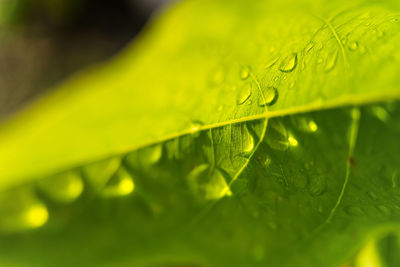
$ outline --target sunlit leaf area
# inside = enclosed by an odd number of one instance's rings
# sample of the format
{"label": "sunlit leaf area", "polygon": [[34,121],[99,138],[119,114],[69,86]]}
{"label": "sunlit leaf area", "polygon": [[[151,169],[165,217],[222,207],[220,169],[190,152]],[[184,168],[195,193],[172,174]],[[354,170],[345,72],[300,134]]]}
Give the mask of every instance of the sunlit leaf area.
{"label": "sunlit leaf area", "polygon": [[365,267],[398,267],[400,263],[400,3],[396,0],[268,0],[256,1],[234,0],[183,0],[179,1],[107,0],[0,0],[0,266],[178,266]]}

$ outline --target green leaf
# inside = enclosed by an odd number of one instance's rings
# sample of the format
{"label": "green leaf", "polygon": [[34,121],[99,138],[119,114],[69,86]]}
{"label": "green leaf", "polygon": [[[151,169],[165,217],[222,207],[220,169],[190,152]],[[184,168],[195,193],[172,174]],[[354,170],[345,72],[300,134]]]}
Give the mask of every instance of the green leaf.
{"label": "green leaf", "polygon": [[178,4],[159,16],[134,43],[117,58],[106,65],[83,72],[60,86],[57,91],[38,100],[27,109],[3,124],[0,130],[0,232],[0,264],[45,266],[100,265],[156,266],[160,265],[243,266],[365,266],[366,262],[395,267],[399,260],[389,251],[399,249],[395,241],[385,244],[399,232],[400,210],[399,157],[400,109],[397,101],[400,96],[400,41],[399,4],[395,1],[359,1],[349,4],[345,1],[282,1],[278,3],[259,1],[206,1],[194,0]]}

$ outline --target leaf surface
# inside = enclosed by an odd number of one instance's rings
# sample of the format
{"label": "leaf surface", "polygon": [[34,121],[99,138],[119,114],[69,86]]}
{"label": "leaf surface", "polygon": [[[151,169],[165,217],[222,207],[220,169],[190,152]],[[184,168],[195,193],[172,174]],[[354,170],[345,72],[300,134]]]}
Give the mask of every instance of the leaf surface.
{"label": "leaf surface", "polygon": [[[110,63],[84,72],[66,82],[55,92],[33,103],[29,108],[3,124],[0,130],[0,189],[4,192],[0,198],[1,263],[21,265],[126,265],[189,264],[211,266],[338,266],[351,262],[360,262],[374,253],[361,253],[375,247],[375,242],[390,231],[398,231],[400,210],[399,151],[400,112],[397,102],[399,95],[400,41],[399,4],[395,1],[360,1],[349,4],[345,1],[272,1],[249,3],[245,1],[193,1],[178,4],[159,16],[135,42]],[[395,262],[380,243],[376,251],[390,264]],[[56,241],[54,236],[60,236],[63,242]]]}

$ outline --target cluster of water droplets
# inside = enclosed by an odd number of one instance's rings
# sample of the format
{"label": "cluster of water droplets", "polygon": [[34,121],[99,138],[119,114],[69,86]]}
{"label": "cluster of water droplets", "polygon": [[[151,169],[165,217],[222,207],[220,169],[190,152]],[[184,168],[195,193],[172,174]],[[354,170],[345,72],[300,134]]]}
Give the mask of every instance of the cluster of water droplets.
{"label": "cluster of water droplets", "polygon": [[250,105],[254,102],[251,100],[252,96],[257,96],[257,102],[258,106],[263,107],[270,106],[274,105],[277,101],[279,96],[278,89],[272,86],[268,86],[260,83],[255,76],[251,71],[250,67],[241,67],[240,73],[240,77],[243,82],[241,85],[240,89],[237,94],[236,101],[236,105],[242,105],[246,103]]}
{"label": "cluster of water droplets", "polygon": [[[38,228],[45,225],[51,218],[51,214],[49,206],[64,207],[80,200],[84,194],[94,194],[95,198],[101,198],[108,199],[124,197],[132,194],[135,188],[134,175],[123,163],[125,157],[119,156],[113,158],[104,160],[86,165],[81,167],[42,179],[30,184],[24,185],[2,193],[0,200],[0,233],[13,233]],[[162,157],[162,145],[155,145],[132,153],[140,156],[141,163],[147,165],[152,165],[157,163]],[[133,155],[127,154],[125,159]]]}

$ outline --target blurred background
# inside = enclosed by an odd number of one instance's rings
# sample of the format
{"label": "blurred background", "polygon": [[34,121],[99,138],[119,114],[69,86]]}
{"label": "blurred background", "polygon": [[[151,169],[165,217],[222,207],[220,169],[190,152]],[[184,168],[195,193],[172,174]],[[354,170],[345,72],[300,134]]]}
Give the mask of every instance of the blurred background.
{"label": "blurred background", "polygon": [[172,0],[0,0],[0,121],[20,108],[30,100],[80,69],[105,60],[113,56],[137,35],[154,12],[167,2]]}

